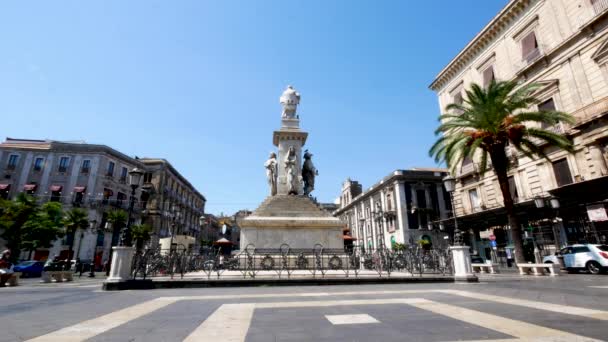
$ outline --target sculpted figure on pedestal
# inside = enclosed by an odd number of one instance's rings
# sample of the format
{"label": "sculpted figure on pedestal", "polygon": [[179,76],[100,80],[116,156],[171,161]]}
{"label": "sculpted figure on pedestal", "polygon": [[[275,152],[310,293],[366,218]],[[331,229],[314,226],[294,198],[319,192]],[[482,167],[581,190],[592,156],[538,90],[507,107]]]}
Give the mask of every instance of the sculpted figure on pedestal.
{"label": "sculpted figure on pedestal", "polygon": [[268,182],[270,189],[270,195],[273,196],[277,194],[277,164],[276,155],[273,151],[264,165],[266,169],[266,173]]}
{"label": "sculpted figure on pedestal", "polygon": [[292,119],[296,118],[296,113],[297,107],[300,101],[300,95],[290,84],[282,94],[280,98],[280,103],[283,107],[282,114],[282,118],[287,118]]}
{"label": "sculpted figure on pedestal", "polygon": [[304,154],[304,161],[302,169],[302,175],[304,183],[304,194],[307,196],[314,190],[315,176],[318,175],[318,171],[315,167],[311,159],[313,155],[306,150]]}
{"label": "sculpted figure on pedestal", "polygon": [[288,194],[292,194],[297,195],[298,193],[298,180],[299,182],[297,171],[297,158],[294,147],[290,146],[287,154],[285,158],[285,172],[287,180]]}

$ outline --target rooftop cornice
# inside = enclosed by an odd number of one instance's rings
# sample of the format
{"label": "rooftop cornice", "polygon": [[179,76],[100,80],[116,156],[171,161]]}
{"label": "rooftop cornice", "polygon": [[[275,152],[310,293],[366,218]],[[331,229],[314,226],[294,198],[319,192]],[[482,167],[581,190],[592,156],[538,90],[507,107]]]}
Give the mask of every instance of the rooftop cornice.
{"label": "rooftop cornice", "polygon": [[459,72],[473,61],[475,56],[484,50],[503,30],[509,23],[513,19],[524,10],[531,3],[544,0],[511,0],[455,57],[450,62],[446,67],[444,67],[429,86],[431,90],[437,91],[446,84],[454,77],[459,74]]}

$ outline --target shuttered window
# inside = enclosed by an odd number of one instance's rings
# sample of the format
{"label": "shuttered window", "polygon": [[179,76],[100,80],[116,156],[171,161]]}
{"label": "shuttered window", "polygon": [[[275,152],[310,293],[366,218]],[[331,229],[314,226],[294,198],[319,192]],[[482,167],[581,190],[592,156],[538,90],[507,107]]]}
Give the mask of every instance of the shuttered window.
{"label": "shuttered window", "polygon": [[535,32],[531,32],[523,38],[521,42],[522,50],[522,59],[526,59],[534,53],[538,48],[538,43],[536,37]]}
{"label": "shuttered window", "polygon": [[552,163],[555,176],[556,180],[558,186],[562,186],[573,183],[572,175],[571,175],[567,159],[562,159]]}
{"label": "shuttered window", "polygon": [[483,71],[483,84],[486,89],[495,79],[494,68],[493,66],[490,66]]}
{"label": "shuttered window", "polygon": [[[555,111],[556,109],[555,104],[553,98],[551,98],[543,102],[538,105],[538,111],[542,112],[546,112]],[[546,129],[552,126],[552,125],[543,122],[542,121],[541,126],[542,129]]]}

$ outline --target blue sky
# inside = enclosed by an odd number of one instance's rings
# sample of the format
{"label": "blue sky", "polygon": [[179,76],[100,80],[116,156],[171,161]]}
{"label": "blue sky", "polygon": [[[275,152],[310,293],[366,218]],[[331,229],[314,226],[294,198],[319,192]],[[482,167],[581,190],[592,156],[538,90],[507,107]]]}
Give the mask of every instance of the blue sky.
{"label": "blue sky", "polygon": [[321,201],[332,202],[339,194],[342,181],[348,177],[361,181],[365,189],[393,170],[435,164],[427,155],[439,111],[435,94],[427,88],[434,77],[505,4],[508,0],[378,1],[265,1],[198,1],[42,1],[34,4],[22,1],[0,3],[0,138],[8,137],[77,140],[105,144],[130,155],[166,158],[208,198],[207,211],[215,214],[246,208],[255,209],[268,193],[263,164],[272,148],[272,131],[280,127],[279,96],[287,84],[292,84],[303,95],[299,109],[302,128],[309,132],[307,146],[319,171],[314,195]]}

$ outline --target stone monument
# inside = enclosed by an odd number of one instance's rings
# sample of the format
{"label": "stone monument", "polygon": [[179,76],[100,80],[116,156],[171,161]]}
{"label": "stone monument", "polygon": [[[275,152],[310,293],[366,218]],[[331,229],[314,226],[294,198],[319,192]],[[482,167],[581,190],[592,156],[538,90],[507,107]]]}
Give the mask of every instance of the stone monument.
{"label": "stone monument", "polygon": [[300,129],[300,120],[297,110],[301,96],[292,86],[288,86],[279,99],[282,107],[281,120],[281,128],[273,133],[273,143],[278,149],[278,153],[272,152],[265,164],[267,179],[270,190],[270,194],[252,214],[241,222],[241,250],[251,243],[257,248],[279,248],[286,243],[292,248],[313,248],[317,243],[326,248],[343,248],[343,231],[344,223],[319,207],[311,198],[310,194],[314,189],[314,181],[318,173],[312,161],[313,154],[306,151],[302,160],[302,149],[309,134]]}

